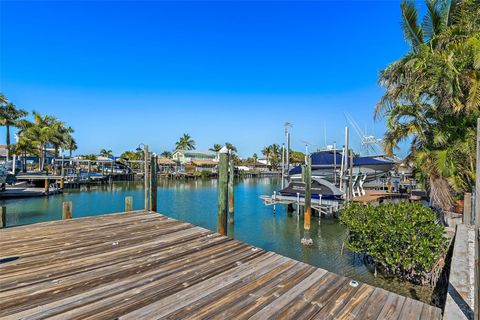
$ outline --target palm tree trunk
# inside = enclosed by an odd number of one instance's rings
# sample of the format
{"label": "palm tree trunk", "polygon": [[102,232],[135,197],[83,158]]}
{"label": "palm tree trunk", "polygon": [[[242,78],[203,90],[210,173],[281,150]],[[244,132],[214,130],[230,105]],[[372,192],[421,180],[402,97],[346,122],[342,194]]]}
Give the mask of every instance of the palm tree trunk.
{"label": "palm tree trunk", "polygon": [[6,141],[7,149],[10,145],[10,125],[7,124],[6,127]]}
{"label": "palm tree trunk", "polygon": [[43,171],[44,167],[44,147],[42,144],[40,147],[40,153],[39,166],[39,170],[42,171]]}
{"label": "palm tree trunk", "polygon": [[23,165],[22,168],[22,172],[25,173],[27,172],[27,161],[26,156],[27,158],[27,153],[25,150],[23,153],[23,157],[22,161]]}

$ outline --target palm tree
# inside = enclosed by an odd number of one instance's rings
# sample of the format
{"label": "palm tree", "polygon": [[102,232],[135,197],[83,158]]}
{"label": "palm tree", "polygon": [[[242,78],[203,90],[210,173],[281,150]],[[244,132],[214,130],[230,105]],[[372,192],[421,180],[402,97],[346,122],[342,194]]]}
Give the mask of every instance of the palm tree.
{"label": "palm tree", "polygon": [[170,158],[172,157],[172,153],[168,151],[163,151],[161,154],[161,156],[166,158]]}
{"label": "palm tree", "polygon": [[[480,51],[480,3],[473,1],[458,1],[454,0],[445,2],[436,0],[427,1],[427,12],[421,25],[418,21],[418,12],[412,0],[406,0],[401,3],[402,15],[402,28],[410,49],[406,56],[393,63],[380,73],[380,82],[387,90],[377,105],[375,111],[376,118],[387,117],[387,131],[384,139],[386,152],[391,154],[401,140],[412,139],[408,159],[414,162],[421,177],[425,178],[426,185],[430,192],[432,203],[438,207],[449,208],[451,204],[451,189],[461,192],[470,189],[472,181],[470,169],[472,149],[468,150],[469,146],[474,145],[471,131],[476,127],[476,119],[480,114],[480,59],[478,55]],[[465,171],[454,170],[465,163]]]}
{"label": "palm tree", "polygon": [[0,102],[1,104],[8,103],[8,100],[6,96],[2,93],[0,93]]}
{"label": "palm tree", "polygon": [[113,156],[113,154],[112,150],[101,149],[99,155],[103,157],[110,158],[114,157]]}
{"label": "palm tree", "polygon": [[232,144],[228,142],[226,142],[225,145],[226,146],[228,150],[232,151],[233,153],[237,153],[237,148]]}
{"label": "palm tree", "polygon": [[78,148],[77,144],[74,138],[70,135],[68,137],[67,135],[64,146],[65,150],[69,150],[69,158],[72,158],[72,152],[78,149]]}
{"label": "palm tree", "polygon": [[50,143],[54,147],[57,154],[59,148],[67,145],[70,140],[71,134],[74,130],[69,127],[66,127],[64,123],[60,121],[56,118],[48,115],[42,115],[34,110],[33,114],[34,120],[31,126],[26,129],[22,136],[23,139],[27,139],[37,146],[40,160],[39,166],[41,171],[43,170],[45,162],[47,147]]}
{"label": "palm tree", "polygon": [[[27,111],[21,109],[17,109],[15,105],[11,103],[7,103],[0,106],[0,125],[6,127],[6,144],[8,149],[11,143],[10,134],[10,127],[16,126],[17,121],[24,117],[28,115]],[[5,99],[3,96],[2,103]]]}
{"label": "palm tree", "polygon": [[195,142],[191,137],[190,135],[185,133],[179,140],[180,141],[176,142],[176,149],[179,150],[194,150],[195,148]]}
{"label": "palm tree", "polygon": [[215,152],[219,152],[222,147],[222,145],[218,144],[214,144],[212,148],[208,149],[211,151]]}

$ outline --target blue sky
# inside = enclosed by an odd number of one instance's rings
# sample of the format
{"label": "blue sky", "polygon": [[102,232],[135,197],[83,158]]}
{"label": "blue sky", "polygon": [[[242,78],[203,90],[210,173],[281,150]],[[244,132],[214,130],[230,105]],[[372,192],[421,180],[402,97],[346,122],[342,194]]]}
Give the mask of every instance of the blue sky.
{"label": "blue sky", "polygon": [[[237,146],[241,156],[248,156],[271,143],[282,143],[284,121],[292,122],[292,147],[300,150],[304,148],[303,140],[321,146],[325,144],[325,127],[327,143],[343,144],[343,133],[346,122],[344,112],[349,112],[363,129],[380,137],[384,129],[383,122],[373,122],[373,108],[383,91],[377,84],[378,72],[408,50],[401,33],[399,1],[390,1],[242,2],[223,1],[203,2],[56,1],[12,2],[0,1],[0,91],[19,107],[57,116],[73,127],[79,147],[78,153],[94,153],[103,148],[110,148],[117,154],[129,149],[135,149],[140,142],[148,143],[154,151],[172,150],[177,139],[184,133],[189,133],[197,143],[197,149],[207,149],[214,143],[230,142]],[[359,138],[352,132],[355,147],[360,151]],[[0,132],[0,142],[6,138],[3,128]]]}

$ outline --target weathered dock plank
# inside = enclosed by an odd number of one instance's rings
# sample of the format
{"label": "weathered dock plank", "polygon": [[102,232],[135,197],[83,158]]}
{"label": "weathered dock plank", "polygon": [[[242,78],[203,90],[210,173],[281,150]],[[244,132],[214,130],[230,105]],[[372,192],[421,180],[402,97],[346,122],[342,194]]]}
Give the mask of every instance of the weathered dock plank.
{"label": "weathered dock plank", "polygon": [[6,319],[150,319],[154,318],[171,319],[414,319],[441,319],[441,309],[362,283],[352,287],[349,279],[214,233],[208,230],[155,213],[134,211],[130,212],[30,225],[0,230],[0,317]]}

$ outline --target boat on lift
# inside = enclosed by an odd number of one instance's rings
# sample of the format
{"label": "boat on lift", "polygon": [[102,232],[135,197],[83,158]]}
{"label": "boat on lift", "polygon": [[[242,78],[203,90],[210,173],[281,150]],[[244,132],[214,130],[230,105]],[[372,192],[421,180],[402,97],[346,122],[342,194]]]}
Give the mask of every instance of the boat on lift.
{"label": "boat on lift", "polygon": [[[317,152],[311,154],[312,164],[312,176],[313,178],[325,180],[330,182],[335,181],[339,182],[341,177],[341,173],[345,172],[345,168],[349,166],[345,164],[345,158],[340,150],[325,150]],[[365,176],[365,181],[372,181],[378,178],[386,176],[394,167],[399,162],[393,158],[392,158],[381,155],[379,156],[370,156],[354,157],[352,173],[353,176]],[[289,176],[293,179],[301,177],[301,167],[300,165],[293,168],[289,171]]]}

